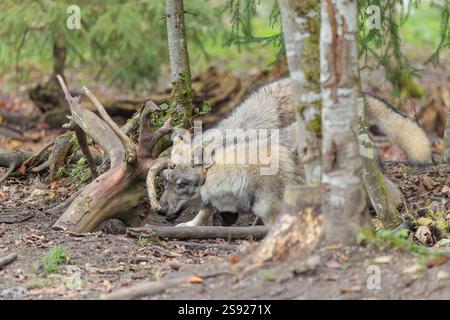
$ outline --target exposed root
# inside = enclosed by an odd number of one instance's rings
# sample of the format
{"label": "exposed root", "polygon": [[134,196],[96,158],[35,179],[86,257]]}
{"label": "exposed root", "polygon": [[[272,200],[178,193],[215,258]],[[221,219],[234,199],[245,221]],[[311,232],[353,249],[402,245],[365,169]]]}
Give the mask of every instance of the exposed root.
{"label": "exposed root", "polygon": [[89,91],[87,87],[83,87],[83,92],[86,94],[96,107],[101,117],[109,126],[120,140],[123,144],[129,156],[134,160],[136,156],[136,146],[131,140],[118,126],[111,118],[108,114],[103,106],[97,98]]}
{"label": "exposed root", "polygon": [[0,184],[4,182],[14,171],[15,170],[15,166],[13,163],[8,169],[6,173],[0,178]]}
{"label": "exposed root", "polygon": [[78,126],[74,126],[74,130],[81,150],[86,159],[92,174],[92,178],[94,179],[98,177],[98,173],[97,171],[96,164],[90,151],[86,136],[82,129]]}
{"label": "exposed root", "polygon": [[4,182],[14,171],[14,170],[22,164],[25,160],[29,158],[31,154],[27,152],[19,150],[10,151],[6,150],[0,150],[0,167],[7,167],[8,169],[5,175],[3,175],[0,179],[0,183]]}
{"label": "exposed root", "polygon": [[155,163],[151,167],[148,172],[146,180],[147,193],[151,208],[156,211],[160,210],[161,208],[157,199],[155,179],[158,174],[164,169],[168,167],[169,163],[169,159],[164,157],[157,159]]}

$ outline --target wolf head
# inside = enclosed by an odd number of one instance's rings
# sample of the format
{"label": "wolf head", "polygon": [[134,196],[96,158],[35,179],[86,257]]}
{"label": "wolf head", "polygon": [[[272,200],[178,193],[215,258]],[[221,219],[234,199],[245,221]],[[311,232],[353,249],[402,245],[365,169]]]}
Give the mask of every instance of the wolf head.
{"label": "wolf head", "polygon": [[203,184],[205,180],[205,175],[201,166],[177,165],[175,168],[164,170],[162,174],[164,179],[164,192],[160,200],[161,209],[157,212],[161,215],[166,216],[166,220],[175,220],[183,211],[187,206],[196,205],[200,202],[200,188]]}

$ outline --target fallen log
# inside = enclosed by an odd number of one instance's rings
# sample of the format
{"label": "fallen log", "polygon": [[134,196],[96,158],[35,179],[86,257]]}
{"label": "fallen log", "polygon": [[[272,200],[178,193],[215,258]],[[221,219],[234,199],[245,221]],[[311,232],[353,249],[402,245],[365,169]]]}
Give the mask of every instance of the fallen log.
{"label": "fallen log", "polygon": [[145,227],[128,228],[126,233],[133,237],[146,236],[150,237],[163,238],[178,239],[182,240],[189,239],[213,239],[217,238],[230,239],[245,239],[252,237],[256,239],[260,239],[264,238],[270,228],[263,226],[241,227],[202,226],[188,227],[151,226],[143,226]]}
{"label": "fallen log", "polygon": [[18,256],[17,255],[16,253],[12,253],[4,257],[0,258],[0,269],[1,269],[11,263],[15,260],[16,260]]}

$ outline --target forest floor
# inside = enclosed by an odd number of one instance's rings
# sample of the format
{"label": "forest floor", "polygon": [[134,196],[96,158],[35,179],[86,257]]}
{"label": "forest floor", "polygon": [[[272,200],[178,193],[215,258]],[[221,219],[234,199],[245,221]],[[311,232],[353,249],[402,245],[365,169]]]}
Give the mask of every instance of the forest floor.
{"label": "forest floor", "polygon": [[[116,235],[101,231],[83,235],[75,235],[51,229],[59,215],[49,213],[48,209],[60,203],[81,186],[79,170],[73,165],[66,169],[65,178],[49,184],[45,176],[34,174],[21,176],[13,175],[0,185],[0,252],[0,258],[14,252],[19,257],[0,271],[0,299],[96,299],[119,288],[126,287],[145,280],[157,280],[188,276],[180,285],[148,298],[155,299],[424,299],[447,299],[450,295],[450,266],[446,252],[450,252],[450,206],[450,169],[446,165],[426,167],[409,167],[399,164],[386,164],[385,168],[389,177],[401,187],[405,202],[401,210],[402,217],[410,221],[408,240],[396,233],[365,240],[366,244],[353,247],[328,246],[316,251],[307,257],[274,265],[269,264],[242,274],[236,266],[242,264],[242,257],[259,243],[253,239],[229,241],[223,239],[194,241],[158,240],[141,237],[137,239],[127,235]],[[56,137],[60,131],[37,127],[24,133],[24,139],[0,138],[0,148],[36,151]],[[439,112],[429,106],[430,120],[423,116],[420,120],[434,142],[433,149],[437,156],[442,150],[442,139],[435,139],[438,123],[442,126],[445,121],[437,122]],[[425,73],[419,83],[450,88],[450,78],[444,69],[436,73]],[[388,143],[377,141],[381,159],[404,160],[402,153]],[[164,218],[150,213],[144,222],[153,225],[166,225]],[[385,96],[385,83],[374,81],[378,86],[368,85],[366,90]],[[250,225],[254,219],[249,214],[239,217],[237,225]],[[227,270],[212,276],[202,276],[207,270]],[[185,213],[176,222],[182,222],[192,218],[193,213]],[[382,225],[376,218],[372,220],[376,229]],[[406,111],[413,115],[417,112],[413,106]],[[378,80],[382,75],[374,74]],[[427,89],[427,94],[435,91]]]}
{"label": "forest floor", "polygon": [[[440,211],[448,212],[447,206],[450,195],[446,188],[450,183],[446,167],[411,168],[399,165],[388,165],[387,169],[391,178],[401,185],[409,209],[403,208],[403,216],[414,220],[409,240],[403,240],[395,235],[370,241],[364,246],[347,247],[333,246],[322,248],[309,256],[287,263],[266,266],[243,274],[235,268],[237,262],[258,243],[252,240],[227,241],[222,239],[199,241],[158,240],[146,238],[133,238],[127,235],[114,235],[100,231],[80,236],[51,229],[58,216],[47,213],[47,209],[60,202],[69,195],[70,186],[63,181],[49,187],[40,181],[39,177],[21,176],[9,178],[0,188],[0,210],[4,218],[8,215],[12,219],[7,223],[0,224],[0,257],[13,253],[18,254],[18,259],[0,271],[0,299],[96,299],[119,288],[131,285],[143,280],[158,280],[184,276],[191,279],[152,298],[177,299],[346,299],[430,298],[443,299],[450,297],[450,273],[448,259],[445,252],[450,240],[437,226],[449,218],[439,216]],[[425,240],[417,236],[421,214],[428,220],[420,223],[430,229],[430,238]],[[154,225],[168,224],[162,216],[150,214],[145,222]],[[228,270],[211,277],[200,276],[207,270]],[[251,216],[242,216],[237,225],[247,225],[251,223]],[[422,252],[417,244],[423,240],[432,252]],[[373,277],[374,268],[380,276],[379,287]],[[430,212],[420,214],[419,208],[429,208]],[[189,220],[190,215],[185,213],[179,221]],[[205,248],[192,247],[201,242]],[[380,223],[374,218],[375,225]]]}

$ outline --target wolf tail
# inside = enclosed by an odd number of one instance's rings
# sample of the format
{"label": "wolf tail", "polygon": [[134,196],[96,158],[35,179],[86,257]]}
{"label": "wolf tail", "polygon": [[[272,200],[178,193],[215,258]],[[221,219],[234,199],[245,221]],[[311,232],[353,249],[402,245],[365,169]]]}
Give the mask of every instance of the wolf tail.
{"label": "wolf tail", "polygon": [[375,121],[382,131],[386,133],[390,139],[404,151],[408,159],[414,162],[428,162],[432,161],[432,156],[430,142],[425,133],[414,121],[399,113],[385,101],[379,98],[366,93],[364,95],[365,107],[367,116]]}

